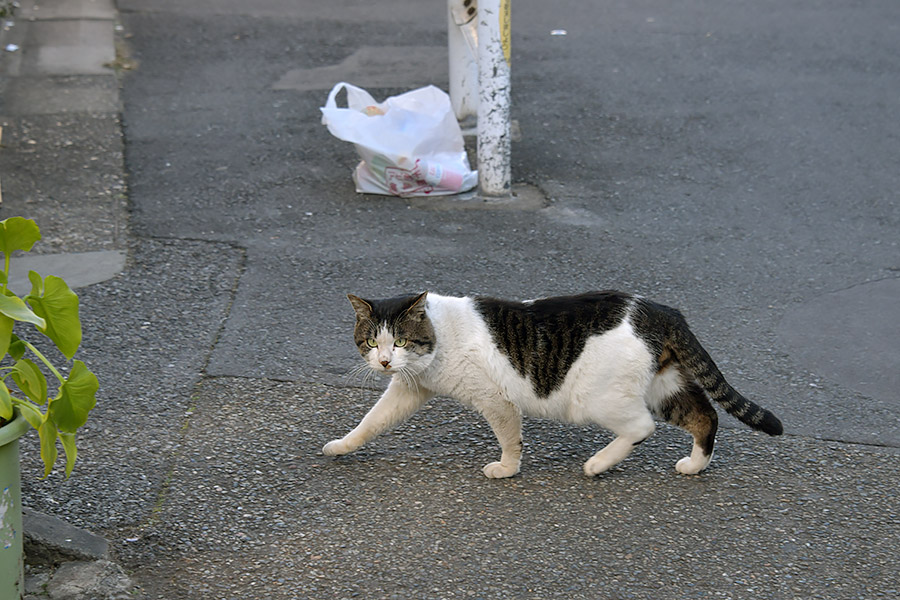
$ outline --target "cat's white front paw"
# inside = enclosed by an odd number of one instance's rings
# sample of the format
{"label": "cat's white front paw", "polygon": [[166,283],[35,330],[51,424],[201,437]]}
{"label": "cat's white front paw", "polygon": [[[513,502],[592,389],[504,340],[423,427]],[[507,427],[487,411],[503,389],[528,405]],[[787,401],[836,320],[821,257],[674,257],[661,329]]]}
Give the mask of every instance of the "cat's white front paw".
{"label": "cat's white front paw", "polygon": [[322,450],[323,454],[330,456],[337,456],[346,454],[352,452],[353,450],[347,442],[343,439],[336,440],[332,440],[325,445]]}
{"label": "cat's white front paw", "polygon": [[597,457],[596,455],[584,463],[583,468],[585,475],[592,477],[600,474],[608,470],[612,465],[602,457]]}
{"label": "cat's white front paw", "polygon": [[518,466],[507,466],[498,461],[487,464],[483,469],[484,475],[489,478],[505,478],[510,477],[518,473],[519,469]]}

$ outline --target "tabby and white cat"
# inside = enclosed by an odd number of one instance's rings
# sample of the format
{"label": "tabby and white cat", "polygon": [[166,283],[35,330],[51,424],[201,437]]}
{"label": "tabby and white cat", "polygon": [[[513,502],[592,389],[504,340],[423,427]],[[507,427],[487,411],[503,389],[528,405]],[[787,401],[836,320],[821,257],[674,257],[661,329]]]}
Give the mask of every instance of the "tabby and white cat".
{"label": "tabby and white cat", "polygon": [[522,414],[578,424],[598,424],[618,436],[585,463],[583,472],[593,477],[622,461],[655,430],[654,416],[685,429],[694,437],[692,453],[676,462],[676,470],[687,475],[706,469],[712,457],[718,418],[709,397],[748,426],[774,436],[783,433],[782,424],[772,413],[752,403],[731,387],[688,327],[680,311],[620,292],[602,291],[574,296],[515,302],[483,297],[447,297],[428,293],[375,301],[348,295],[356,312],[355,341],[369,368],[393,376],[384,394],[352,431],[322,448],[325,455],[346,455],[407,418],[435,395],[451,396],[482,413],[498,438],[502,452],[500,460],[484,466],[483,473],[490,478],[510,477],[519,471],[522,452]]}

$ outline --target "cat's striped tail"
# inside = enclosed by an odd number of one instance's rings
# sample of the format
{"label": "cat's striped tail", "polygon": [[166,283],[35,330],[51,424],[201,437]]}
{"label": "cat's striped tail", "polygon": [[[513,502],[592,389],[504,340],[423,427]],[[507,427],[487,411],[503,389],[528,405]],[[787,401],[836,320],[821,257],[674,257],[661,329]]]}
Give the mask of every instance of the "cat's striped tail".
{"label": "cat's striped tail", "polygon": [[687,375],[693,377],[712,399],[718,403],[730,414],[752,428],[774,436],[783,434],[783,424],[773,413],[749,400],[733,388],[726,380],[711,357],[690,330],[684,320],[680,318],[680,323],[675,323],[670,337],[671,345],[669,349],[675,356]]}

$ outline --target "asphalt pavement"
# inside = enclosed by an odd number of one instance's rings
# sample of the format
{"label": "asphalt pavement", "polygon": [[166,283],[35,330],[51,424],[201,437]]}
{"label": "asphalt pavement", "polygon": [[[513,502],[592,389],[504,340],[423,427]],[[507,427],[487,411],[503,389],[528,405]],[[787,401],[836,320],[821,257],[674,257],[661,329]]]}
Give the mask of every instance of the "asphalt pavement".
{"label": "asphalt pavement", "polygon": [[[900,7],[893,0],[767,2],[515,2],[512,11],[512,114],[521,132],[512,148],[513,178],[524,199],[504,205],[357,195],[349,174],[357,161],[353,147],[330,136],[318,117],[329,88],[342,79],[364,87],[380,99],[424,84],[447,85],[445,3],[412,1],[304,3],[288,1],[56,0],[25,3],[0,33],[1,217],[34,217],[43,231],[40,268],[76,279],[85,333],[81,357],[101,379],[98,405],[79,440],[79,462],[70,480],[57,473],[42,481],[35,439],[22,441],[25,504],[107,538],[111,556],[147,599],[294,598],[897,598],[900,371],[899,189]],[[701,476],[680,476],[672,468],[691,446],[685,433],[665,425],[618,468],[593,480],[581,474],[581,463],[610,439],[604,431],[527,419],[522,473],[508,480],[486,480],[479,469],[497,456],[497,445],[485,421],[446,399],[436,399],[410,421],[347,458],[323,457],[320,447],[357,423],[384,385],[348,375],[358,363],[346,293],[374,296],[423,291],[525,298],[605,288],[622,288],[680,308],[733,385],[784,420],[784,437],[758,435],[723,414],[715,460]]]}

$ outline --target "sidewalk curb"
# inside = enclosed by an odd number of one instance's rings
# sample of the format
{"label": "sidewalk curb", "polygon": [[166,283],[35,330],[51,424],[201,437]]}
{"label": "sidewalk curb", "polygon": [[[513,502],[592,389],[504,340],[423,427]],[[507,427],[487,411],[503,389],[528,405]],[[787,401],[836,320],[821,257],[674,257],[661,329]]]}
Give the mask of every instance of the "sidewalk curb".
{"label": "sidewalk curb", "polygon": [[51,566],[67,561],[101,560],[109,558],[109,543],[105,538],[73,526],[61,519],[24,507],[23,512],[23,521],[25,540],[25,553],[29,564]]}
{"label": "sidewalk curb", "polygon": [[24,507],[23,516],[26,567],[25,600],[38,600],[49,597],[55,600],[115,600],[131,597],[137,592],[132,582],[119,565],[111,561],[109,555],[109,542],[101,536],[73,526],[61,519]]}

